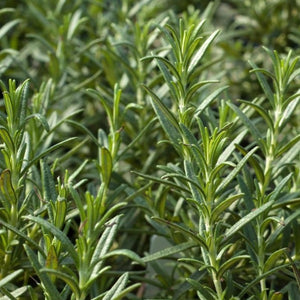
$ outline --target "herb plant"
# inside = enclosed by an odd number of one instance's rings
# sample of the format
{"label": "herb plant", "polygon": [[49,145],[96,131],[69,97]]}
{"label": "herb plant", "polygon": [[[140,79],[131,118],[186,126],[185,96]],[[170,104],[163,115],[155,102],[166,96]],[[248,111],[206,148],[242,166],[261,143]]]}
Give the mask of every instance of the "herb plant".
{"label": "herb plant", "polygon": [[[193,1],[112,1],[73,1],[3,0],[0,5],[0,84],[2,93],[0,112],[0,299],[179,299],[230,300],[254,299],[263,300],[298,299],[300,291],[299,259],[300,177],[299,65],[297,1],[274,1],[257,1],[257,7],[250,1]],[[272,20],[266,23],[264,15],[269,13]]]}

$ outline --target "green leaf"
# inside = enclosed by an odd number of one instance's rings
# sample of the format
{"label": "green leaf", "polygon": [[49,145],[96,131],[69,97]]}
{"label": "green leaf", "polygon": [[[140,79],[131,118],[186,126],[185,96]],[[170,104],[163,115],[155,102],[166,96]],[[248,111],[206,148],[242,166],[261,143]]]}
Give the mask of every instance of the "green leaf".
{"label": "green leaf", "polygon": [[208,107],[210,103],[218,97],[222,92],[228,88],[228,86],[224,86],[216,90],[204,99],[201,103],[197,108],[195,112],[194,113],[194,117],[196,118]]}
{"label": "green leaf", "polygon": [[8,202],[15,204],[17,201],[16,195],[14,189],[12,185],[11,172],[10,170],[6,169],[2,171],[0,175],[0,188],[1,192],[5,197]]}
{"label": "green leaf", "polygon": [[51,152],[76,139],[77,139],[76,137],[72,137],[72,138],[67,139],[52,146],[48,148],[41,153],[40,153],[36,156],[27,164],[26,165],[22,171],[20,175],[22,176],[27,172],[29,168],[42,158]]}
{"label": "green leaf", "polygon": [[206,168],[206,163],[202,149],[199,147],[197,139],[195,137],[191,131],[185,126],[181,123],[180,122],[180,126],[182,130],[183,139],[185,144],[183,144],[183,147],[186,147],[188,151],[191,151],[194,157],[194,160],[200,169],[202,168]]}
{"label": "green leaf", "polygon": [[217,300],[217,296],[214,291],[207,286],[202,284],[199,282],[193,279],[189,278],[186,278],[187,282],[195,289],[199,292],[200,295],[199,299],[212,300]]}
{"label": "green leaf", "polygon": [[247,259],[251,256],[247,255],[239,255],[234,257],[233,257],[227,260],[223,263],[218,271],[217,276],[219,279],[222,278],[223,274],[235,264],[241,262],[241,260]]}
{"label": "green leaf", "polygon": [[39,263],[38,258],[34,252],[25,244],[24,243],[24,247],[28,257],[36,273],[39,277],[43,284],[48,295],[58,300],[64,300],[47,274],[39,271],[42,269],[42,265]]}
{"label": "green leaf", "polygon": [[16,11],[16,9],[9,7],[4,8],[0,9],[0,15],[7,13],[12,13]]}
{"label": "green leaf", "polygon": [[273,244],[277,239],[280,234],[285,230],[285,226],[286,226],[292,222],[294,220],[299,217],[300,213],[300,210],[296,210],[284,220],[284,226],[280,225],[274,230],[268,238],[266,242],[266,246],[267,248]]}
{"label": "green leaf", "polygon": [[282,300],[283,298],[283,294],[280,292],[275,292],[272,296],[270,300]]}
{"label": "green leaf", "polygon": [[173,54],[176,55],[177,62],[178,61],[180,60],[179,55],[180,55],[180,51],[177,51],[181,48],[180,46],[180,42],[178,38],[178,34],[176,32],[173,28],[173,27],[168,24],[165,25],[165,26],[172,34],[172,35],[163,27],[159,25],[157,26],[163,33],[169,43],[170,44],[173,51]]}
{"label": "green leaf", "polygon": [[49,218],[51,221],[51,223],[54,223],[54,218],[53,205],[50,204],[56,202],[57,196],[56,189],[52,174],[50,169],[47,163],[43,160],[40,161],[41,167],[41,175],[43,191],[43,197],[45,200],[47,204],[48,214],[49,214]]}
{"label": "green leaf", "polygon": [[274,178],[276,178],[278,174],[276,173],[279,173],[280,167],[284,166],[285,164],[292,163],[296,156],[297,157],[299,155],[300,149],[300,140],[294,144],[292,148],[291,148],[286,152],[285,153],[281,158],[276,165],[277,167],[276,169],[274,168],[276,171],[274,175]]}
{"label": "green leaf", "polygon": [[259,147],[255,147],[245,155],[242,159],[236,166],[227,176],[221,183],[218,187],[216,192],[217,194],[221,193],[234,178],[236,178],[237,175],[246,163],[247,161],[253,154],[258,148]]}
{"label": "green leaf", "polygon": [[112,159],[110,151],[106,148],[105,147],[101,147],[100,152],[100,156],[101,172],[101,176],[102,182],[104,182],[107,187],[110,181],[112,170]]}
{"label": "green leaf", "polygon": [[68,178],[68,184],[72,184],[72,183],[78,175],[82,172],[89,161],[87,158],[86,160],[84,160],[78,168],[72,172]]}
{"label": "green leaf", "polygon": [[[188,103],[196,92],[202,87],[206,85],[208,85],[212,83],[217,83],[220,81],[214,80],[208,80],[204,81],[201,81],[194,84],[189,88],[185,97],[186,104],[187,103]],[[209,103],[213,100],[210,100],[208,104],[205,106],[209,105]]]}
{"label": "green leaf", "polygon": [[[108,55],[106,56],[114,59],[125,68],[125,69],[132,77],[135,81],[138,81],[139,78],[138,77],[136,69],[134,68],[129,64],[128,64],[126,59],[121,55],[117,55],[115,51],[107,44],[106,45],[107,49],[103,48],[102,47],[102,52]],[[114,85],[117,80],[117,78],[113,78],[114,82],[111,83]]]}
{"label": "green leaf", "polygon": [[81,199],[79,194],[74,188],[72,184],[71,183],[68,185],[70,193],[71,194],[74,201],[77,209],[78,209],[80,217],[80,219],[83,223],[84,220],[86,220],[86,213],[84,207],[84,206]]}
{"label": "green leaf", "polygon": [[244,194],[242,193],[240,194],[234,195],[229,197],[226,199],[221,201],[221,203],[218,203],[216,207],[213,210],[211,216],[211,224],[214,224],[217,220],[220,215],[225,212],[226,209],[233,203],[237,200],[244,196]]}
{"label": "green leaf", "polygon": [[15,146],[11,136],[10,135],[6,127],[0,126],[0,136],[3,142],[8,149],[10,153],[14,153],[15,151]]}
{"label": "green leaf", "polygon": [[20,96],[20,102],[18,110],[18,114],[20,115],[16,116],[19,118],[19,126],[25,121],[26,113],[26,112],[28,108],[28,97],[29,83],[29,79],[26,79],[18,89],[20,88],[21,95]]}
{"label": "green leaf", "polygon": [[113,286],[105,295],[103,299],[104,300],[112,300],[116,299],[125,287],[128,281],[129,277],[129,273],[127,272],[121,276]]}
{"label": "green leaf", "polygon": [[90,267],[92,271],[91,277],[95,277],[99,271],[103,263],[101,260],[103,256],[107,254],[113,242],[113,240],[116,234],[118,225],[121,217],[121,215],[118,215],[109,221],[109,224],[105,224],[106,228],[102,234],[96,246],[90,262]]}
{"label": "green leaf", "polygon": [[[237,144],[238,146],[246,134],[247,132],[247,130],[244,130],[238,134],[230,143],[226,148],[221,154],[218,159],[217,164],[218,165],[226,161],[233,152],[235,149]],[[246,154],[247,153],[243,154],[246,155]]]}
{"label": "green leaf", "polygon": [[[261,166],[260,165],[255,156],[251,156],[248,161],[249,161],[249,163],[252,167],[254,170],[256,175],[259,182],[262,183],[264,182],[264,173]],[[241,146],[237,144],[238,145],[235,145],[238,150],[244,155],[246,155],[248,151]]]}
{"label": "green leaf", "polygon": [[283,199],[276,202],[273,207],[275,209],[281,208],[285,208],[289,206],[289,205],[294,206],[298,206],[300,203],[300,198],[286,198],[288,199]]}
{"label": "green leaf", "polygon": [[[187,282],[189,281],[184,281],[184,282],[180,284],[176,290],[175,290],[173,295],[173,299],[176,300],[182,299],[182,295],[188,291],[189,289],[190,291],[191,285]],[[207,273],[207,269],[205,270],[198,271],[200,270],[198,270],[191,274],[190,277],[192,279],[196,280],[197,282],[201,282],[201,281]]]}
{"label": "green leaf", "polygon": [[43,257],[46,258],[46,256],[43,249],[32,239],[19,230],[15,227],[7,223],[0,218],[0,224],[7,228],[9,230],[13,232],[21,238],[28,242],[31,245],[38,250]]}
{"label": "green leaf", "polygon": [[141,283],[136,283],[124,289],[116,296],[111,300],[120,300],[124,299],[125,296],[130,292],[141,286]]}
{"label": "green leaf", "polygon": [[157,120],[157,118],[153,118],[147,125],[143,127],[134,139],[128,145],[124,145],[124,149],[120,149],[121,151],[120,155],[119,153],[116,159],[117,161],[130,149],[137,143],[142,136],[146,134],[147,131],[151,128],[152,128],[153,124],[155,124]]}
{"label": "green leaf", "polygon": [[176,150],[178,148],[178,144],[181,139],[180,130],[179,124],[174,116],[171,112],[163,103],[158,97],[157,95],[152,92],[149,88],[144,85],[143,86],[143,87],[151,97],[152,101],[151,102],[154,109],[165,132],[169,137],[173,144]]}
{"label": "green leaf", "polygon": [[264,271],[264,273],[268,271],[273,268],[274,264],[276,264],[281,256],[284,255],[287,249],[288,248],[282,248],[284,249],[280,249],[272,253],[268,258],[264,265],[263,273]]}
{"label": "green leaf", "polygon": [[105,259],[112,256],[125,256],[134,261],[144,266],[145,264],[144,260],[140,258],[141,257],[134,252],[128,249],[117,249],[109,252],[100,258],[104,260]]}
{"label": "green leaf", "polygon": [[96,231],[103,226],[105,226],[105,224],[108,220],[114,213],[118,211],[125,206],[128,205],[127,197],[124,202],[120,202],[116,204],[107,210],[105,213],[98,222],[95,227],[95,231]]}
{"label": "green leaf", "polygon": [[228,239],[233,235],[237,233],[241,228],[254,219],[259,215],[269,210],[272,206],[274,202],[275,201],[269,201],[260,207],[254,210],[245,216],[243,217],[236,223],[231,227],[225,233],[224,239]]}
{"label": "green leaf", "polygon": [[25,122],[29,120],[30,119],[34,118],[34,119],[38,120],[45,130],[48,132],[50,131],[50,128],[46,118],[42,115],[38,113],[34,113],[36,114],[32,114],[26,117]]}
{"label": "green leaf", "polygon": [[[7,124],[12,124],[13,120],[13,118],[15,115],[19,115],[14,111],[16,110],[13,104],[14,104],[12,98],[14,95],[10,94],[13,93],[14,93],[15,88],[13,86],[12,88],[12,92],[11,93],[7,91],[5,89],[3,93],[4,104],[6,111],[7,116],[6,121],[7,119]],[[12,85],[14,85],[11,80],[9,80],[9,84]]]}
{"label": "green leaf", "polygon": [[54,223],[57,228],[62,229],[65,224],[65,219],[67,211],[67,202],[66,198],[64,198],[58,197],[57,201],[53,204],[52,204],[54,208]]}
{"label": "green leaf", "polygon": [[294,261],[288,253],[289,252],[285,251],[285,254],[288,259],[289,260],[293,270],[294,274],[295,275],[298,286],[299,292],[300,290],[300,272]]}
{"label": "green leaf", "polygon": [[188,241],[190,242],[186,242],[173,246],[169,247],[146,256],[142,258],[142,261],[145,263],[149,262],[166,257],[183,251],[191,248],[197,246],[197,244],[193,241]]}
{"label": "green leaf", "polygon": [[21,296],[28,290],[29,286],[23,286],[23,287],[15,289],[13,292],[8,292],[6,289],[4,292],[3,288],[0,288],[0,291],[4,294],[6,294],[6,296],[0,297],[0,300],[6,300],[11,299],[15,300],[20,299],[20,295]]}
{"label": "green leaf", "polygon": [[[197,180],[196,176],[191,176],[191,174],[195,174],[194,172],[192,173],[188,173],[188,171],[186,176],[182,174],[178,173],[168,173],[162,176],[161,179],[167,179],[172,178],[179,179],[185,183],[185,184],[188,183],[189,185],[190,186],[195,187],[201,191],[202,189],[201,187],[196,180]],[[184,162],[187,164],[190,162],[186,161]]]}
{"label": "green leaf", "polygon": [[49,249],[48,252],[46,260],[45,265],[47,268],[56,269],[58,268],[58,259],[54,245],[51,244]]}
{"label": "green leaf", "polygon": [[65,123],[67,123],[73,125],[74,127],[79,129],[86,134],[94,142],[97,147],[101,148],[101,146],[98,141],[97,139],[90,130],[80,123],[76,121],[67,119],[66,118]]}
{"label": "green leaf", "polygon": [[262,137],[260,133],[257,129],[255,125],[253,123],[237,106],[230,102],[227,102],[227,105],[233,110],[234,110],[237,115],[244,124],[248,129],[252,135],[255,140],[261,147],[263,151],[264,149],[262,142]]}
{"label": "green leaf", "polygon": [[119,122],[120,118],[119,113],[120,103],[122,91],[119,87],[118,84],[115,84],[114,89],[114,94],[113,107],[112,126],[111,130],[118,130],[120,126]]}
{"label": "green leaf", "polygon": [[203,27],[206,22],[206,17],[207,17],[209,16],[205,16],[205,14],[206,8],[205,10],[201,16],[199,23],[194,27],[191,28],[194,30],[192,30],[190,38],[190,41],[195,41],[193,40],[197,38],[197,36],[199,36],[201,31]]}
{"label": "green leaf", "polygon": [[267,278],[274,273],[275,273],[288,267],[290,265],[288,264],[283,264],[283,265],[276,267],[267,272],[266,272],[259,276],[255,277],[255,279],[248,283],[246,285],[242,290],[238,296],[240,299],[244,299],[243,297],[248,290],[254,286],[262,279]]}
{"label": "green leaf", "polygon": [[[271,79],[277,84],[278,84],[277,77],[277,75],[272,73],[269,71],[263,68],[257,68],[250,71],[251,72],[257,72],[262,73],[267,76]],[[274,63],[274,67],[276,68],[276,66]]]}
{"label": "green leaf", "polygon": [[69,287],[70,287],[76,298],[77,299],[79,299],[81,294],[80,289],[78,285],[77,280],[72,277],[64,272],[61,272],[61,271],[48,268],[43,268],[39,270],[41,274],[46,273],[52,276],[53,276],[57,277],[61,279],[66,283],[67,283]]}
{"label": "green leaf", "polygon": [[178,189],[189,194],[190,194],[190,191],[182,186],[179,185],[173,182],[165,180],[152,176],[141,173],[136,171],[133,171],[131,172],[139,176],[148,180],[163,184],[170,187]]}
{"label": "green leaf", "polygon": [[[269,225],[271,225],[272,222],[276,224],[276,223],[279,224],[283,225],[283,223],[282,219],[276,216],[267,216],[269,217],[265,217],[263,221],[261,222],[260,227],[260,232],[262,233],[266,231]],[[274,210],[275,205],[274,203],[273,208]]]}
{"label": "green leaf", "polygon": [[274,128],[273,120],[271,118],[266,110],[261,106],[255,103],[250,101],[240,100],[238,101],[252,107],[253,108],[259,113],[267,124],[270,129],[273,130]]}
{"label": "green leaf", "polygon": [[26,36],[26,38],[31,38],[36,40],[40,42],[43,47],[46,47],[44,48],[48,53],[48,51],[53,55],[55,55],[55,50],[53,46],[48,42],[46,38],[45,38],[40,35],[32,33],[28,33]]}
{"label": "green leaf", "polygon": [[188,73],[191,74],[197,66],[206,52],[208,48],[216,37],[219,34],[220,30],[217,30],[213,32],[205,41],[194,55],[191,60],[190,64],[188,68]]}
{"label": "green leaf", "polygon": [[249,63],[254,70],[251,71],[255,73],[262,88],[269,101],[273,108],[274,110],[275,108],[274,98],[272,90],[265,77],[260,71],[262,69],[258,69],[254,62],[249,61]]}
{"label": "green leaf", "polygon": [[54,225],[43,219],[39,217],[31,216],[24,216],[24,218],[32,221],[42,226],[47,231],[51,232],[62,244],[74,261],[77,266],[78,264],[78,256],[76,251],[72,243],[65,233],[60,230]]}
{"label": "green leaf", "polygon": [[[276,154],[276,157],[278,157],[282,155],[293,148],[300,140],[300,134],[298,135],[292,139],[287,143],[283,144],[285,145],[283,146],[279,149],[278,150]],[[295,148],[296,147],[298,146],[295,146]]]}
{"label": "green leaf", "polygon": [[13,27],[22,22],[22,19],[16,19],[11,21],[10,21],[4,24],[0,29],[0,40],[6,35],[8,31],[12,29]]}
{"label": "green leaf", "polygon": [[86,18],[81,18],[80,20],[81,14],[81,10],[76,10],[73,14],[68,27],[67,36],[67,40],[71,40],[76,31],[80,24],[81,24],[88,19]]}
{"label": "green leaf", "polygon": [[171,62],[166,59],[166,58],[155,55],[151,55],[153,56],[148,56],[143,58],[142,61],[146,59],[155,59],[159,67],[160,71],[161,71],[173,97],[174,97],[174,99],[178,100],[178,99],[176,95],[176,91],[173,85],[171,84],[174,79],[173,80],[172,76],[168,70],[168,68],[175,77],[179,84],[180,76],[176,69]]}
{"label": "green leaf", "polygon": [[287,182],[292,178],[294,174],[292,173],[291,173],[288,175],[280,181],[280,182],[269,196],[271,197],[269,198],[272,202],[272,200],[277,200],[277,198],[282,189],[286,186]]}
{"label": "green leaf", "polygon": [[40,161],[41,165],[41,177],[42,181],[43,191],[44,192],[43,197],[45,201],[50,202],[50,201],[55,202],[57,198],[58,195],[57,194],[55,184],[50,168],[44,159],[43,159]]}
{"label": "green leaf", "polygon": [[198,179],[194,171],[194,169],[192,163],[186,160],[184,160],[184,168],[186,173],[186,177],[191,179],[187,181],[188,183],[188,185],[192,193],[194,199],[197,201],[198,205],[202,204],[203,202],[203,196],[204,198],[203,192],[201,188],[198,183],[197,184]]}
{"label": "green leaf", "polygon": [[22,269],[18,269],[20,270],[17,270],[11,273],[0,280],[0,287],[4,287],[7,283],[11,282],[12,280],[16,278],[24,272],[24,270]]}
{"label": "green leaf", "polygon": [[152,219],[156,221],[164,224],[179,232],[181,232],[185,237],[189,237],[199,244],[207,250],[208,250],[208,247],[203,237],[199,235],[199,234],[181,226],[180,225],[170,221],[157,217],[152,217]]}
{"label": "green leaf", "polygon": [[[279,124],[280,127],[284,126],[285,123],[288,122],[291,116],[295,110],[300,100],[300,94],[298,93],[289,97],[285,102],[283,106],[284,106],[284,110],[280,119]],[[285,107],[286,105],[286,109]]]}

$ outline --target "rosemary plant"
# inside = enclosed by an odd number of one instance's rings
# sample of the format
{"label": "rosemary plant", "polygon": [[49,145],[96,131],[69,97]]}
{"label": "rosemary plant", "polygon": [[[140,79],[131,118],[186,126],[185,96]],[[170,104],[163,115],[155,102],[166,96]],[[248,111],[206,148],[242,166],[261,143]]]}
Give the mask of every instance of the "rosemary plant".
{"label": "rosemary plant", "polygon": [[236,300],[298,300],[300,283],[299,261],[300,257],[300,131],[299,0],[218,1],[118,0],[78,1],[2,0],[0,8],[0,299],[115,300],[119,299]]}

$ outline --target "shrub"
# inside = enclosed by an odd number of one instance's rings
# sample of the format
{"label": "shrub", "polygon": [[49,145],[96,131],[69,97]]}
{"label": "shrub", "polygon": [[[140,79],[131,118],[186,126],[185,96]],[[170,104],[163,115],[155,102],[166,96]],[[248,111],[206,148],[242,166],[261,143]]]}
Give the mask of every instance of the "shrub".
{"label": "shrub", "polygon": [[[300,280],[298,265],[300,256],[299,231],[300,174],[299,67],[297,1],[259,1],[255,7],[251,1],[216,1],[211,3],[192,1],[113,1],[66,1],[8,0],[1,3],[0,55],[1,99],[0,128],[1,149],[0,160],[0,299],[7,299],[214,299],[258,299],[263,300],[298,299]],[[265,14],[270,14],[271,21],[266,23]]]}

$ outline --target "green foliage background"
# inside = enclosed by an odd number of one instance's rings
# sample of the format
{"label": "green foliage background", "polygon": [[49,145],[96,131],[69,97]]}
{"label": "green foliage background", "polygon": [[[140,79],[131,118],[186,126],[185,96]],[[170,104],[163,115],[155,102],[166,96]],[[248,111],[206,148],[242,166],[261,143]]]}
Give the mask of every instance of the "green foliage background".
{"label": "green foliage background", "polygon": [[2,0],[0,4],[0,73],[2,96],[0,103],[0,299],[252,299],[298,299],[300,279],[299,267],[300,247],[299,207],[300,199],[300,133],[299,0],[265,0],[190,1],[152,0],[74,0]]}

